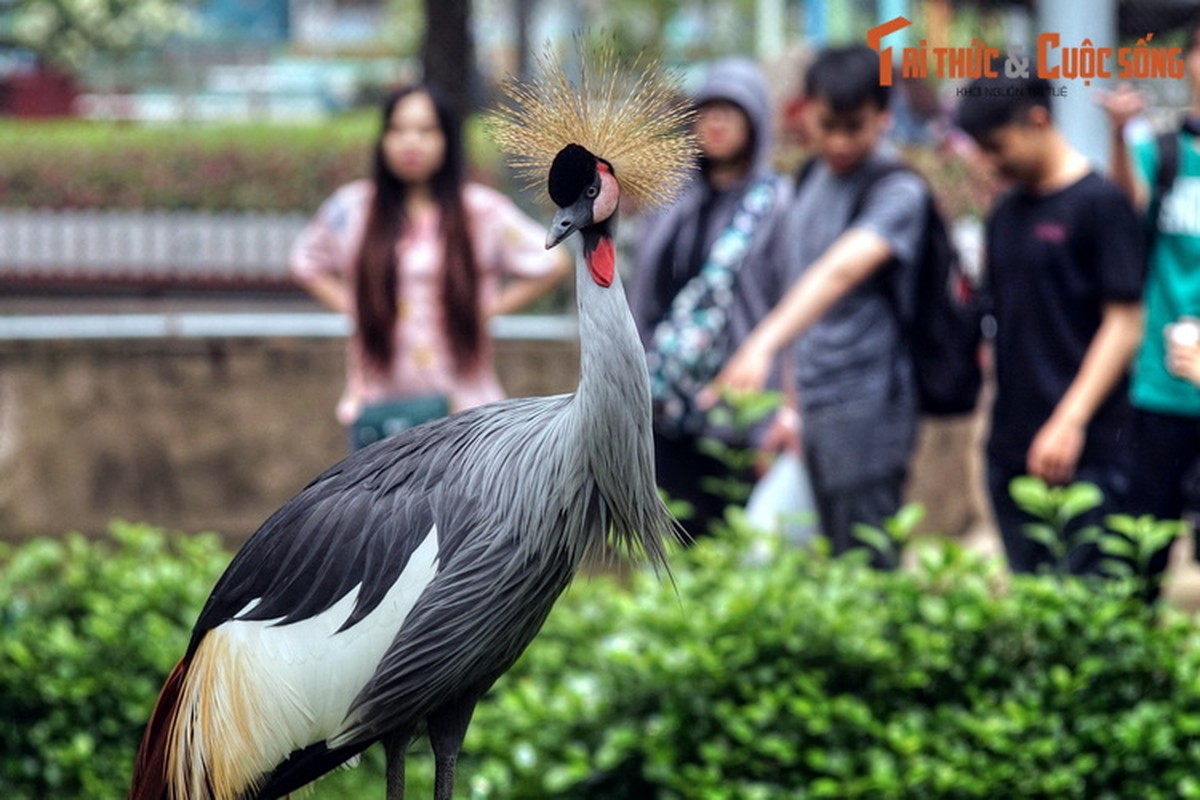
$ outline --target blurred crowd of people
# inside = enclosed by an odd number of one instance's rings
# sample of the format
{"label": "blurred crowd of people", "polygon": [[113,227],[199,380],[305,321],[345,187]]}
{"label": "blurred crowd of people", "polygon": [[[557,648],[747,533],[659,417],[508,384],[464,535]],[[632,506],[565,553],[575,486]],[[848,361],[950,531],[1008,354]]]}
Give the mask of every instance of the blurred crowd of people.
{"label": "blurred crowd of people", "polygon": [[[836,554],[858,546],[857,525],[880,526],[900,509],[921,414],[909,326],[899,301],[920,271],[936,209],[926,177],[905,165],[890,140],[892,96],[879,79],[879,54],[863,45],[821,50],[804,74],[803,112],[809,161],[792,177],[776,171],[772,105],[766,79],[756,63],[735,57],[712,64],[693,99],[700,157],[692,184],[669,210],[641,221],[634,244],[630,303],[647,352],[654,406],[657,471],[661,487],[691,508],[684,525],[693,537],[704,536],[724,513],[725,499],[708,488],[734,468],[705,451],[703,440],[801,455],[822,530]],[[989,496],[1012,570],[1031,573],[1052,564],[1048,548],[1023,534],[1030,517],[1009,496],[1013,478],[1031,474],[1054,486],[1085,480],[1100,486],[1105,502],[1074,523],[1087,526],[1116,511],[1172,519],[1183,515],[1189,477],[1200,457],[1200,230],[1200,29],[1191,29],[1184,52],[1193,103],[1180,126],[1155,139],[1130,144],[1124,130],[1145,108],[1141,95],[1126,86],[1102,96],[1111,122],[1112,168],[1102,175],[1055,127],[1050,83],[1035,77],[981,78],[959,95],[954,123],[977,144],[977,155],[1009,186],[987,215],[982,278],[974,294],[979,313],[993,321],[989,346],[997,384],[985,454]],[[545,230],[497,191],[464,180],[459,126],[433,86],[416,86],[391,95],[384,107],[372,176],[335,191],[297,241],[291,260],[295,277],[323,303],[356,321],[348,352],[347,389],[337,412],[356,449],[413,423],[501,397],[485,324],[490,316],[523,308],[559,282],[571,269],[561,252],[544,250]],[[780,389],[785,405],[759,425],[735,431],[709,412],[730,397],[767,388]],[[1094,543],[1070,553],[1070,571],[1096,574],[1102,561]],[[1154,569],[1166,569],[1166,550],[1155,557]]]}

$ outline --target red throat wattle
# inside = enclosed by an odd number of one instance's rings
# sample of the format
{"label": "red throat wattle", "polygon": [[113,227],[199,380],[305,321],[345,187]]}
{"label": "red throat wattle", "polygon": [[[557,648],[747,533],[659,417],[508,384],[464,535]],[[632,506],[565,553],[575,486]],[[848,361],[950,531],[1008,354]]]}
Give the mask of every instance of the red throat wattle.
{"label": "red throat wattle", "polygon": [[613,243],[610,238],[605,237],[600,239],[595,249],[587,255],[587,263],[593,280],[602,287],[607,287],[611,285],[614,279],[615,263],[615,255]]}

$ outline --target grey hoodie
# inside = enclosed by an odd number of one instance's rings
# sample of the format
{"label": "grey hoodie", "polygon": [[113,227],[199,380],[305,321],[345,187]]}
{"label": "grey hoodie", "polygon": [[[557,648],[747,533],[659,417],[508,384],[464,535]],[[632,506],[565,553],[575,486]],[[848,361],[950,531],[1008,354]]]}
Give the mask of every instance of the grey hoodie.
{"label": "grey hoodie", "polygon": [[746,191],[764,176],[776,176],[778,196],[770,213],[761,221],[736,277],[730,320],[732,347],[736,348],[780,298],[786,284],[767,257],[772,233],[785,210],[791,189],[789,182],[775,175],[771,165],[773,134],[770,100],[765,78],[755,63],[745,58],[728,58],[713,63],[693,101],[697,104],[718,99],[734,102],[745,112],[751,124],[755,149],[751,171],[742,183],[723,192],[713,202],[703,229],[698,225],[702,204],[713,195],[699,170],[679,201],[660,214],[645,221],[636,239],[630,302],[643,344],[648,343],[655,326],[664,316],[670,304],[664,304],[656,291],[665,270],[673,270],[680,280],[689,267],[687,262],[697,236],[701,237],[705,252],[728,225]]}

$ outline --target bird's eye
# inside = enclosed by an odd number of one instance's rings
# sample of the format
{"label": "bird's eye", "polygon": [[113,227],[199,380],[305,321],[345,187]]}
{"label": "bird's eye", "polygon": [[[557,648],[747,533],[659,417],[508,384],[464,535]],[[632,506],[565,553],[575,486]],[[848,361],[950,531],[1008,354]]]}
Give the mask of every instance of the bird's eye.
{"label": "bird's eye", "polygon": [[585,192],[585,196],[589,199],[593,199],[597,196],[599,191],[597,186],[590,186]]}

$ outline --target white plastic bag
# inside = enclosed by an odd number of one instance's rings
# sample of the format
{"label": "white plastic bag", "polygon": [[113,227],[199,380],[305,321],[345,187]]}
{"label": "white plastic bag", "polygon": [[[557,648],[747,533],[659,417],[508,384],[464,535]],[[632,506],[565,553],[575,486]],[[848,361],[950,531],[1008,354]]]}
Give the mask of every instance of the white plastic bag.
{"label": "white plastic bag", "polygon": [[745,508],[746,521],[753,527],[782,537],[788,545],[800,547],[807,544],[820,533],[817,511],[805,464],[799,455],[785,451],[777,457],[771,467],[755,486]]}

